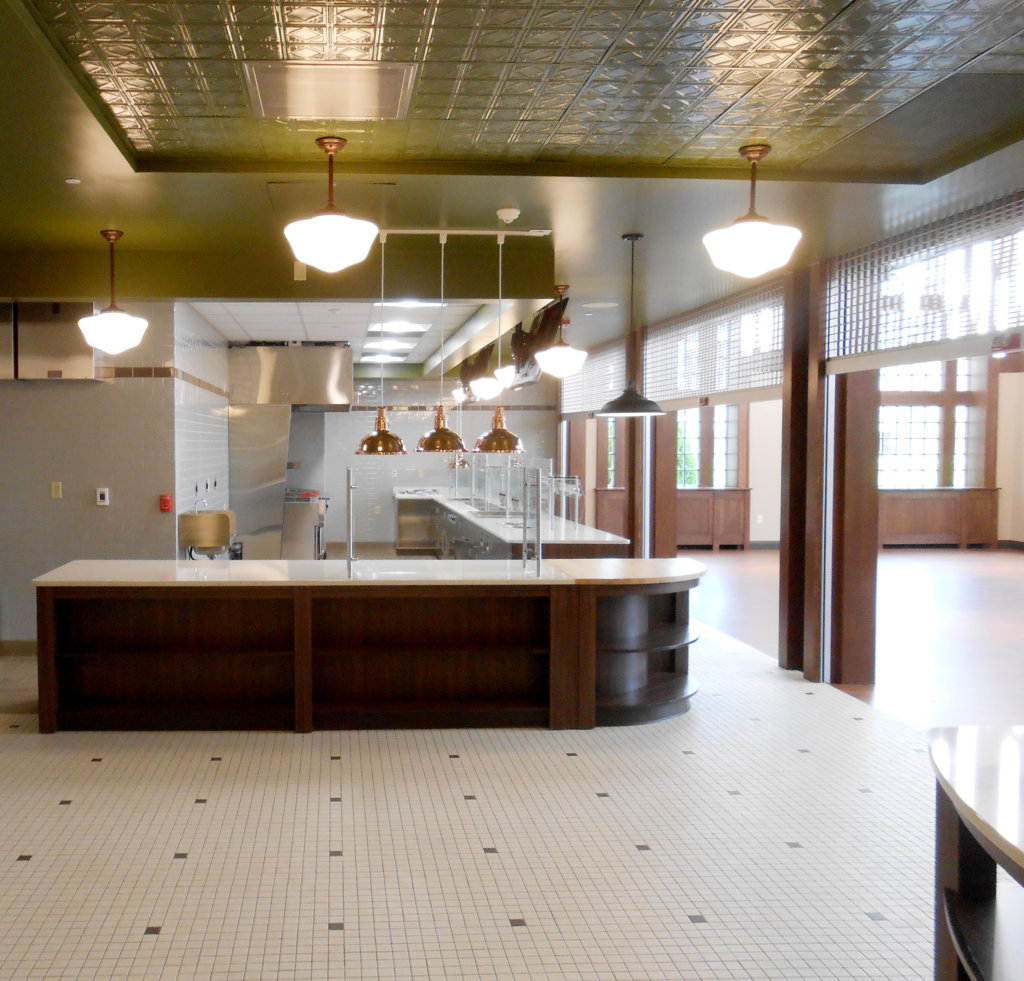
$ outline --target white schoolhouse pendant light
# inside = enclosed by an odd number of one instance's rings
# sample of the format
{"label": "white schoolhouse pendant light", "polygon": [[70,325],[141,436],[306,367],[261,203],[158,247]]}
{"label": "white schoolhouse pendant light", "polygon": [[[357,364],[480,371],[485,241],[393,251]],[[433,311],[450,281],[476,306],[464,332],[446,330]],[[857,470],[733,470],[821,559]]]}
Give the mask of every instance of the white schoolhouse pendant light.
{"label": "white schoolhouse pendant light", "polygon": [[325,136],[317,139],[316,143],[328,156],[328,202],[325,210],[311,218],[289,223],[284,231],[297,260],[327,273],[333,273],[364,260],[378,232],[378,226],[368,221],[351,218],[336,210],[334,199],[334,156],[347,142],[343,137]]}
{"label": "white schoolhouse pendant light", "polygon": [[773,223],[755,212],[756,171],[758,162],[770,152],[769,144],[750,144],[740,148],[738,153],[751,163],[750,206],[747,214],[739,218],[730,226],[707,233],[702,240],[716,268],[747,278],[754,278],[785,265],[790,259],[802,233],[798,228]]}
{"label": "white schoolhouse pendant light", "polygon": [[109,354],[119,354],[136,346],[140,343],[148,325],[147,319],[131,315],[117,307],[115,300],[115,273],[114,244],[123,234],[121,230],[107,229],[100,232],[101,236],[109,243],[110,267],[110,304],[98,314],[80,319],[79,326],[89,345]]}

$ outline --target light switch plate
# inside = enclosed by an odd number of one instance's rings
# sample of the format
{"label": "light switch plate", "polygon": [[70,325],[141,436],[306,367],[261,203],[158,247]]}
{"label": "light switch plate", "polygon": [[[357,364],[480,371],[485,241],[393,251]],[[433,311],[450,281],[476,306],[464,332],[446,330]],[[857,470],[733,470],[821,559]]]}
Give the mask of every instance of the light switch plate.
{"label": "light switch plate", "polygon": [[62,481],[50,481],[50,495],[51,499],[62,499]]}
{"label": "light switch plate", "polygon": [[96,506],[109,506],[109,488],[96,488]]}

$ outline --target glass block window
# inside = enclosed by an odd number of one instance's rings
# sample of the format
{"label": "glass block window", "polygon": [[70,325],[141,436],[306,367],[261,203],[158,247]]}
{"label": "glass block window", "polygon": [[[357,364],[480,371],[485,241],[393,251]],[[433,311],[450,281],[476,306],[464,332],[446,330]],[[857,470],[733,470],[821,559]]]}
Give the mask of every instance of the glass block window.
{"label": "glass block window", "polygon": [[713,470],[712,487],[717,488],[736,487],[738,483],[739,457],[739,407],[735,405],[719,405],[714,407]]}
{"label": "glass block window", "polygon": [[582,370],[561,381],[561,414],[589,412],[597,411],[607,402],[621,394],[626,386],[626,368],[625,341],[591,353],[584,363]]}
{"label": "glass block window", "polygon": [[677,411],[677,488],[698,486],[700,478],[700,409],[695,407]]}
{"label": "glass block window", "polygon": [[903,365],[882,368],[879,373],[879,390],[885,392],[941,392],[945,384],[945,367],[943,362],[934,361],[919,364]]}
{"label": "glass block window", "polygon": [[606,462],[607,478],[606,487],[612,487],[616,486],[616,425],[617,420],[614,418],[608,418],[604,420],[607,424],[607,458]]}
{"label": "glass block window", "polygon": [[914,489],[933,488],[939,486],[941,451],[942,408],[937,405],[882,405],[879,410],[879,435],[878,486],[882,489]]}
{"label": "glass block window", "polygon": [[782,382],[783,286],[781,280],[766,286],[751,290],[725,301],[681,316],[651,329],[644,343],[644,395],[657,401],[694,397],[778,386]]}
{"label": "glass block window", "polygon": [[962,488],[983,485],[983,462],[984,458],[985,420],[984,410],[976,406],[956,405],[954,419],[953,486]]}
{"label": "glass block window", "polygon": [[1021,328],[1024,318],[1024,191],[839,257],[830,262],[826,312],[826,357],[831,358],[864,354]]}
{"label": "glass block window", "polygon": [[985,390],[987,382],[988,359],[984,357],[964,358],[958,359],[956,369],[956,392],[972,392]]}

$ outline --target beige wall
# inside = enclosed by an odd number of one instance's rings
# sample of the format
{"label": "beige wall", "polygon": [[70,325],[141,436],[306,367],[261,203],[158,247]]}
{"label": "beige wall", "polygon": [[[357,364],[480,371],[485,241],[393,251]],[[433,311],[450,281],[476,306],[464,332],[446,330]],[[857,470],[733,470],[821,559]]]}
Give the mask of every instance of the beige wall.
{"label": "beige wall", "polygon": [[998,539],[1005,541],[1024,542],[1024,373],[1004,373],[999,376],[999,405],[996,484],[1000,488],[999,501]]}
{"label": "beige wall", "polygon": [[[159,513],[158,494],[172,492],[174,484],[173,379],[132,379],[103,382],[79,381],[0,381],[0,453],[4,462],[0,478],[0,641],[24,640],[36,637],[33,577],[76,558],[171,558],[175,547],[175,515]],[[109,488],[110,506],[95,505],[96,487]],[[61,481],[63,498],[51,499],[50,482]]]}
{"label": "beige wall", "polygon": [[750,542],[764,542],[779,543],[781,534],[781,510],[782,400],[775,400],[751,403],[749,407],[749,485],[751,489],[750,502]]}

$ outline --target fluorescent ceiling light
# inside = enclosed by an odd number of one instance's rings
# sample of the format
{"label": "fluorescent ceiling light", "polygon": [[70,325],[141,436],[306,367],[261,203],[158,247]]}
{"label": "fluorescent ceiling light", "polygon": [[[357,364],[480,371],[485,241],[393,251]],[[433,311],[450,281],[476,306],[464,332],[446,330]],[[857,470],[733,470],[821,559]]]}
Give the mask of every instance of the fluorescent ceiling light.
{"label": "fluorescent ceiling light", "polygon": [[365,354],[360,357],[360,363],[393,363],[405,361],[406,357],[384,352]]}
{"label": "fluorescent ceiling light", "polygon": [[364,348],[368,350],[391,351],[408,351],[413,349],[415,345],[411,343],[391,338],[384,338],[377,340],[369,341],[364,344]]}
{"label": "fluorescent ceiling light", "polygon": [[376,307],[384,306],[408,309],[427,308],[437,308],[444,305],[438,301],[426,301],[411,299],[397,301],[375,301],[373,305]]}
{"label": "fluorescent ceiling light", "polygon": [[414,323],[406,321],[390,321],[382,324],[376,323],[371,325],[368,329],[371,332],[381,332],[395,334],[404,334],[423,333],[428,330],[428,325]]}

